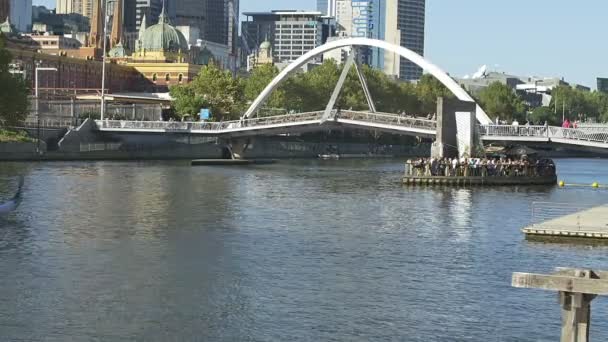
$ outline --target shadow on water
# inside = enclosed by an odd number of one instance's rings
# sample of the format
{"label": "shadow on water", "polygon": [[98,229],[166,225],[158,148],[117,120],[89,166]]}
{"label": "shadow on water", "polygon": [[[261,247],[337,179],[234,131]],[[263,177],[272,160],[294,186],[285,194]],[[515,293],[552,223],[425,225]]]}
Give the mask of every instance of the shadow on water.
{"label": "shadow on water", "polygon": [[0,254],[6,251],[21,250],[27,247],[27,242],[32,238],[31,234],[26,225],[15,213],[3,216],[0,216]]}

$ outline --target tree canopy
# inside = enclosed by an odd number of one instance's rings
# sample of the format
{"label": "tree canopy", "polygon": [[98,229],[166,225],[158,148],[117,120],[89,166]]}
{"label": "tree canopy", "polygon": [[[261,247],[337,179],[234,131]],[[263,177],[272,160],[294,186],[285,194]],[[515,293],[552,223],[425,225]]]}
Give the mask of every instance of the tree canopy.
{"label": "tree canopy", "polygon": [[[248,76],[243,78],[233,78],[231,74],[221,70],[212,64],[202,68],[198,76],[189,84],[172,86],[170,91],[174,100],[173,107],[178,117],[193,116],[202,108],[210,108],[214,120],[222,120],[237,119],[245,109],[279,73],[278,69],[271,65],[262,65],[254,68]],[[265,107],[299,112],[312,111],[324,109],[335,87],[344,66],[338,64],[333,60],[328,60],[309,71],[296,73],[283,82],[273,93],[265,103]],[[389,77],[382,72],[364,65],[361,70],[365,76],[377,110],[388,112],[406,112],[416,114],[422,113],[423,102],[427,104],[425,113],[436,112],[436,96],[452,96],[450,92],[431,76],[425,76],[422,85],[424,89],[420,90],[418,86],[405,82],[400,82]],[[335,107],[347,109],[364,110],[369,108],[355,68],[351,68]],[[259,115],[272,115],[275,111],[262,111]],[[420,96],[425,96],[425,101],[420,100]]]}
{"label": "tree canopy", "polygon": [[454,96],[440,81],[430,74],[424,74],[418,82],[416,86],[416,94],[421,104],[421,110],[425,113],[434,113],[436,110],[438,97],[450,98],[454,98]]}
{"label": "tree canopy", "polygon": [[28,89],[25,83],[20,77],[16,77],[10,73],[9,67],[12,57],[8,50],[5,47],[4,37],[0,33],[0,118],[6,126],[13,126],[26,118],[29,110]]}
{"label": "tree canopy", "polygon": [[499,82],[494,82],[484,89],[479,94],[479,103],[481,106],[491,118],[497,118],[509,120],[524,120],[526,108],[520,97],[508,86]]}
{"label": "tree canopy", "polygon": [[178,85],[170,88],[170,93],[175,100],[173,104],[173,108],[178,116],[183,117],[190,115],[196,115],[202,107],[210,108],[213,119],[219,121],[224,120],[239,119],[243,106],[243,89],[239,79],[234,78],[229,71],[222,70],[216,65],[211,63],[201,68],[201,70],[191,83],[184,85]]}

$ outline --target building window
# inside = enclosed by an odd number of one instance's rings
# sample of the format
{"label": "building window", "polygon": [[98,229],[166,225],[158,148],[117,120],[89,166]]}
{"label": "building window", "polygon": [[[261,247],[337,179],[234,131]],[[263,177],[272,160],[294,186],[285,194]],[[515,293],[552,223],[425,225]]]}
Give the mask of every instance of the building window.
{"label": "building window", "polygon": [[157,80],[157,75],[155,72],[152,77],[152,79],[155,83]]}
{"label": "building window", "polygon": [[169,82],[170,80],[170,74],[166,74],[165,77],[165,81]]}
{"label": "building window", "polygon": [[178,77],[178,81],[181,82],[183,81],[183,74],[179,74]]}

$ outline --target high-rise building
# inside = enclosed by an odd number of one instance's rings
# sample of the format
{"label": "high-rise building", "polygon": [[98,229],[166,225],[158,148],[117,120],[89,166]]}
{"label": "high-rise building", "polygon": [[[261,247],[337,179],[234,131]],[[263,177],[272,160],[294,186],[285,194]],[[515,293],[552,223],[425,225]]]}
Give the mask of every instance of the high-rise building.
{"label": "high-rise building", "polygon": [[174,17],[172,23],[177,26],[189,26],[198,28],[200,32],[201,36],[199,39],[203,38],[205,27],[205,21],[207,16],[206,9],[208,0],[179,0],[177,1],[173,0],[167,4],[169,13],[174,13]]}
{"label": "high-rise building", "polygon": [[7,18],[9,16],[10,10],[10,0],[0,0],[0,22],[4,22]]}
{"label": "high-rise building", "polygon": [[[421,55],[424,55],[425,37],[425,7],[426,0],[399,0],[398,7],[398,26],[401,36],[401,46],[405,47]],[[422,75],[422,69],[414,63],[402,58],[400,64],[400,78],[406,80],[418,80]]]}
{"label": "high-rise building", "polygon": [[247,21],[242,23],[242,33],[248,54],[254,53],[261,44],[266,41],[270,42],[274,49],[275,59],[279,62],[287,62],[292,61],[318,46],[322,45],[328,37],[322,33],[332,31],[325,28],[324,26],[329,24],[325,21],[321,12],[293,11],[273,11],[269,12],[256,12],[242,13],[247,17]]}
{"label": "high-rise building", "polygon": [[74,0],[57,0],[56,5],[56,13],[59,14],[66,14],[75,13],[73,5],[74,4]]}
{"label": "high-rise building", "polygon": [[[10,17],[10,21],[18,31],[27,32],[31,30],[32,24],[32,0],[8,0],[8,6],[6,6],[6,0],[4,4],[5,10],[8,9],[8,17]],[[2,22],[6,19],[7,15],[4,15]]]}
{"label": "high-rise building", "polygon": [[353,16],[352,0],[336,0],[336,13],[335,17],[336,21],[336,30],[338,31],[338,35],[343,36],[352,36]]}
{"label": "high-rise building", "polygon": [[[142,19],[146,20],[145,26],[150,26],[158,22],[158,19],[162,9],[163,5],[163,0],[136,0],[136,12],[135,27],[136,31],[139,30],[142,23]],[[174,13],[170,10],[172,7],[168,7],[169,17],[174,17]]]}
{"label": "high-rise building", "polygon": [[227,44],[228,39],[227,36],[227,0],[206,0],[207,4],[205,13],[207,17],[205,21],[204,39],[210,41],[223,44]]}
{"label": "high-rise building", "polygon": [[136,18],[137,14],[136,7],[136,0],[124,0],[123,3],[124,8],[123,10],[124,30],[126,33],[133,32],[137,32],[137,27]]}
{"label": "high-rise building", "polygon": [[64,14],[77,13],[89,18],[92,18],[93,14],[94,2],[99,0],[56,0],[56,14]]}
{"label": "high-rise building", "polygon": [[121,19],[122,25],[123,34],[126,35],[129,33],[137,32],[136,17],[136,0],[109,0],[113,2],[108,2],[108,14],[111,25],[108,29],[111,30],[113,29],[114,21],[114,17],[117,13],[115,7],[120,2],[122,6],[122,14],[121,12],[122,20]]}
{"label": "high-rise building", "polygon": [[608,93],[608,78],[604,78],[598,77],[597,80],[597,89],[599,92]]}
{"label": "high-rise building", "polygon": [[323,16],[330,16],[335,17],[336,15],[336,11],[337,1],[340,1],[338,0],[317,0],[317,11],[322,13]]}
{"label": "high-rise building", "polygon": [[[421,55],[424,55],[425,7],[425,0],[335,0],[335,14],[338,36],[362,37],[371,38],[385,41],[411,49]],[[415,64],[392,53],[376,48],[359,48],[360,61],[385,72],[387,74],[407,80],[418,80],[422,74],[422,69]],[[328,4],[328,9],[332,6]]]}
{"label": "high-rise building", "polygon": [[198,28],[201,35],[200,39],[217,43],[227,45],[236,52],[236,43],[238,39],[239,0],[173,0],[168,3],[169,9],[169,14],[173,13],[174,23],[177,26],[189,26]]}

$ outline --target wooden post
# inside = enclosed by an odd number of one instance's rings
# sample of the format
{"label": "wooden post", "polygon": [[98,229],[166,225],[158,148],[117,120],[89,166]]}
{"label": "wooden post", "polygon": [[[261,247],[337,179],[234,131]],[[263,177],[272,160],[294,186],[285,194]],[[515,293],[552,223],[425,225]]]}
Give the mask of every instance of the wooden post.
{"label": "wooden post", "polygon": [[552,275],[546,275],[523,273],[514,273],[512,279],[512,286],[520,288],[532,288],[557,291],[559,292],[560,303],[562,314],[561,342],[588,342],[591,319],[591,301],[598,295],[608,295],[608,273],[603,271],[596,272],[589,270],[560,268]]}

